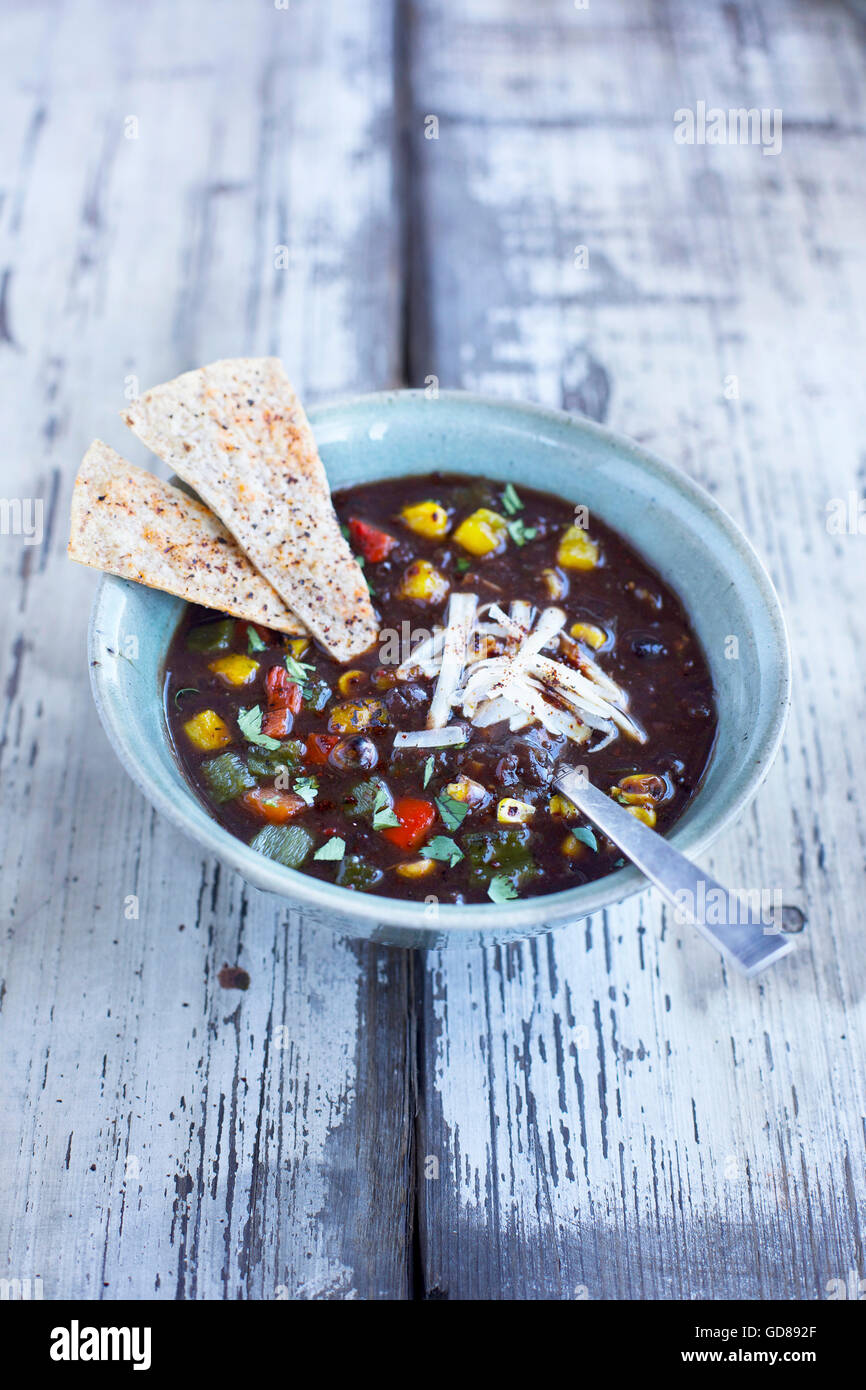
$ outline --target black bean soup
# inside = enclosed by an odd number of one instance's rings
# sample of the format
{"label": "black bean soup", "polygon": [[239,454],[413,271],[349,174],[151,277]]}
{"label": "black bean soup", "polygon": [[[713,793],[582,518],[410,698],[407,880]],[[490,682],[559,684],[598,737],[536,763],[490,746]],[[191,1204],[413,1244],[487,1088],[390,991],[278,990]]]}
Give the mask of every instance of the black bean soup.
{"label": "black bean soup", "polygon": [[[708,666],[676,596],[614,532],[557,497],[529,488],[436,473],[356,486],[334,493],[333,504],[367,579],[381,619],[379,644],[343,668],[313,643],[190,606],[170,646],[165,687],[167,721],[181,767],[207,808],[232,833],[281,863],[354,890],[443,903],[498,902],[561,890],[604,876],[623,862],[618,851],[550,787],[558,764],[584,765],[592,782],[662,832],[672,826],[702,780],[717,726]],[[436,732],[395,749],[395,735],[425,730],[439,675],[433,634],[447,623],[451,594],[476,595],[479,630],[461,680],[487,681],[473,718],[456,703],[439,724],[462,726],[462,742],[435,747]],[[546,702],[544,723],[511,703],[504,718],[483,722],[496,714],[495,661],[514,652],[543,613],[560,609],[534,679]],[[543,687],[551,669],[573,682],[581,674],[609,702],[617,687],[627,695],[618,724],[596,714],[589,734],[561,686]],[[559,726],[570,713],[582,741]],[[412,668],[412,651],[429,658],[425,669]]]}

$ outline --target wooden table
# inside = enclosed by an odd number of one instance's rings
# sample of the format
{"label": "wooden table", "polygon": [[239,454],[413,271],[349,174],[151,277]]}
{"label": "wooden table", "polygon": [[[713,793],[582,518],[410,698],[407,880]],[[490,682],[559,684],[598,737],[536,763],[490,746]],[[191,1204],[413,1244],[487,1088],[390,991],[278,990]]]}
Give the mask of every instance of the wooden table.
{"label": "wooden table", "polygon": [[[40,4],[18,2],[5,15],[0,348],[4,394],[3,497],[44,503],[44,539],[0,535],[2,574],[2,985],[2,1244],[7,1278],[41,1278],[45,1298],[820,1298],[864,1269],[864,701],[866,535],[827,528],[833,500],[864,493],[864,25],[834,0],[592,2],[289,0],[287,7],[200,0]],[[244,353],[278,353],[307,399],[427,380],[579,410],[647,443],[705,485],[744,527],[770,568],[790,620],[797,693],[784,750],[757,801],[702,862],[730,885],[780,887],[792,921],[807,920],[798,955],[756,985],[737,979],[649,893],[547,938],[507,948],[422,955],[349,943],[243,884],[151,810],[112,756],[90,700],[83,640],[95,578],[64,557],[70,488],[80,456],[95,434],[147,462],[116,416],[127,395],[199,363]],[[697,105],[782,109],[784,148],[676,143],[673,112]],[[246,993],[219,984],[224,963],[250,973]]]}

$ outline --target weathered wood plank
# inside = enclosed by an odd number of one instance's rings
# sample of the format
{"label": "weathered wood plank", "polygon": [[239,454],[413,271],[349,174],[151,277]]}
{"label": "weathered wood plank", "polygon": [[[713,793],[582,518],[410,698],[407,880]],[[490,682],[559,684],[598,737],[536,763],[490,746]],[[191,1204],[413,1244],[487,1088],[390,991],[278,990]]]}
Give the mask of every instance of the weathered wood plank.
{"label": "weathered wood plank", "polygon": [[[405,1297],[409,1285],[412,995],[402,954],[352,948],[304,927],[175,838],[128,785],[100,734],[83,679],[81,639],[92,582],[65,564],[62,533],[73,464],[96,431],[119,443],[115,414],[129,376],[145,382],[226,352],[278,351],[309,396],[388,383],[399,375],[395,187],[412,203],[406,243],[416,257],[403,338],[413,376],[562,403],[642,437],[708,484],[761,544],[792,615],[801,694],[784,755],[759,803],[706,861],[731,883],[778,885],[810,914],[809,949],[761,988],[732,982],[646,898],[544,942],[435,959],[419,982],[425,1007],[418,1153],[424,1281],[431,1297],[812,1295],[861,1262],[863,1064],[851,1043],[862,1023],[857,909],[866,832],[858,799],[862,542],[824,531],[825,502],[863,481],[857,476],[862,94],[860,31],[836,6],[533,7],[482,0],[438,11],[421,4],[403,42],[412,66],[396,83],[411,141],[402,187],[391,180],[391,7],[317,5],[251,12],[188,3],[139,5],[134,29],[110,7],[11,12],[0,226],[0,367],[19,408],[8,417],[3,493],[45,500],[46,543],[0,537],[5,623],[0,761],[9,814],[2,823],[2,1096],[10,1177],[0,1209],[9,1274],[43,1276],[47,1296]],[[672,110],[698,100],[784,107],[785,154],[673,146]],[[224,962],[250,971],[249,992],[225,992],[217,978]],[[423,140],[424,115],[439,114],[440,140]],[[578,243],[590,251],[588,272],[573,265]]]}
{"label": "weathered wood plank", "polygon": [[[798,695],[783,755],[755,805],[704,861],[732,886],[777,888],[810,919],[800,954],[758,985],[735,980],[648,895],[547,939],[499,950],[444,953],[427,961],[418,1150],[421,1197],[422,1262],[427,1295],[453,1298],[824,1297],[828,1281],[864,1267],[864,1062],[862,890],[866,828],[859,783],[866,747],[861,708],[866,622],[862,601],[863,536],[827,534],[827,502],[856,488],[865,414],[856,381],[863,355],[864,266],[857,239],[864,203],[862,30],[843,8],[795,5],[539,6],[476,0],[461,6],[415,6],[410,157],[425,214],[426,342],[415,343],[414,377],[579,409],[649,443],[707,485],[753,537],[781,591],[793,638]],[[673,143],[673,111],[701,100],[721,106],[782,107],[783,151]],[[439,140],[424,139],[424,116],[438,115]],[[575,246],[588,248],[588,269],[575,265]]]}
{"label": "weathered wood plank", "polygon": [[[81,453],[96,433],[144,461],[144,454],[116,419],[125,391],[227,353],[276,351],[308,397],[385,385],[395,373],[400,341],[389,143],[391,13],[380,4],[253,6],[150,0],[130,15],[110,6],[16,7],[5,18],[0,359],[7,403],[2,493],[45,501],[44,544],[1,536],[2,595],[2,978],[4,1183],[0,1211],[3,1274],[42,1277],[45,1297],[324,1298],[405,1297],[408,1289],[409,1072],[407,964],[402,953],[345,944],[227,874],[152,812],[111,755],[90,702],[83,641],[94,576],[67,563],[64,552],[69,490]],[[249,972],[248,991],[224,990],[218,977],[224,963]]]}

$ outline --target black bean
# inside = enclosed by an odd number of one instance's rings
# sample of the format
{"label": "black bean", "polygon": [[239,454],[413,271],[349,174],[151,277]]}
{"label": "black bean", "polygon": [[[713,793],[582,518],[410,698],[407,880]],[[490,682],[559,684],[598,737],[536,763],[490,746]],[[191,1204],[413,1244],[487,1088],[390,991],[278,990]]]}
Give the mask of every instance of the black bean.
{"label": "black bean", "polygon": [[668,656],[668,650],[665,644],[658,637],[648,633],[633,633],[630,638],[630,645],[632,653],[641,660],[654,660]]}

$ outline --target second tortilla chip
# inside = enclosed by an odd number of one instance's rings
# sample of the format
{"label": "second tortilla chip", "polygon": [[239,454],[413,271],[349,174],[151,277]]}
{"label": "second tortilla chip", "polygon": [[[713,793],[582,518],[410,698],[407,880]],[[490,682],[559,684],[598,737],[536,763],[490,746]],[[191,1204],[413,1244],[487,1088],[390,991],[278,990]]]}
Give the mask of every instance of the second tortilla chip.
{"label": "second tortilla chip", "polygon": [[230,535],[205,506],[155,476],[132,465],[102,441],[96,439],[85,454],[73,488],[71,534],[67,552],[73,560],[181,597],[187,601],[291,635],[303,635],[303,626],[256,570]]}
{"label": "second tortilla chip", "polygon": [[377,622],[363,574],[343,536],[331,502],[327,478],[307,419],[278,358],[239,359],[219,361],[149,390],[123,413],[123,418],[143,442],[173,468],[218,515],[263,576],[338,661],[347,662],[371,646],[377,635]]}

